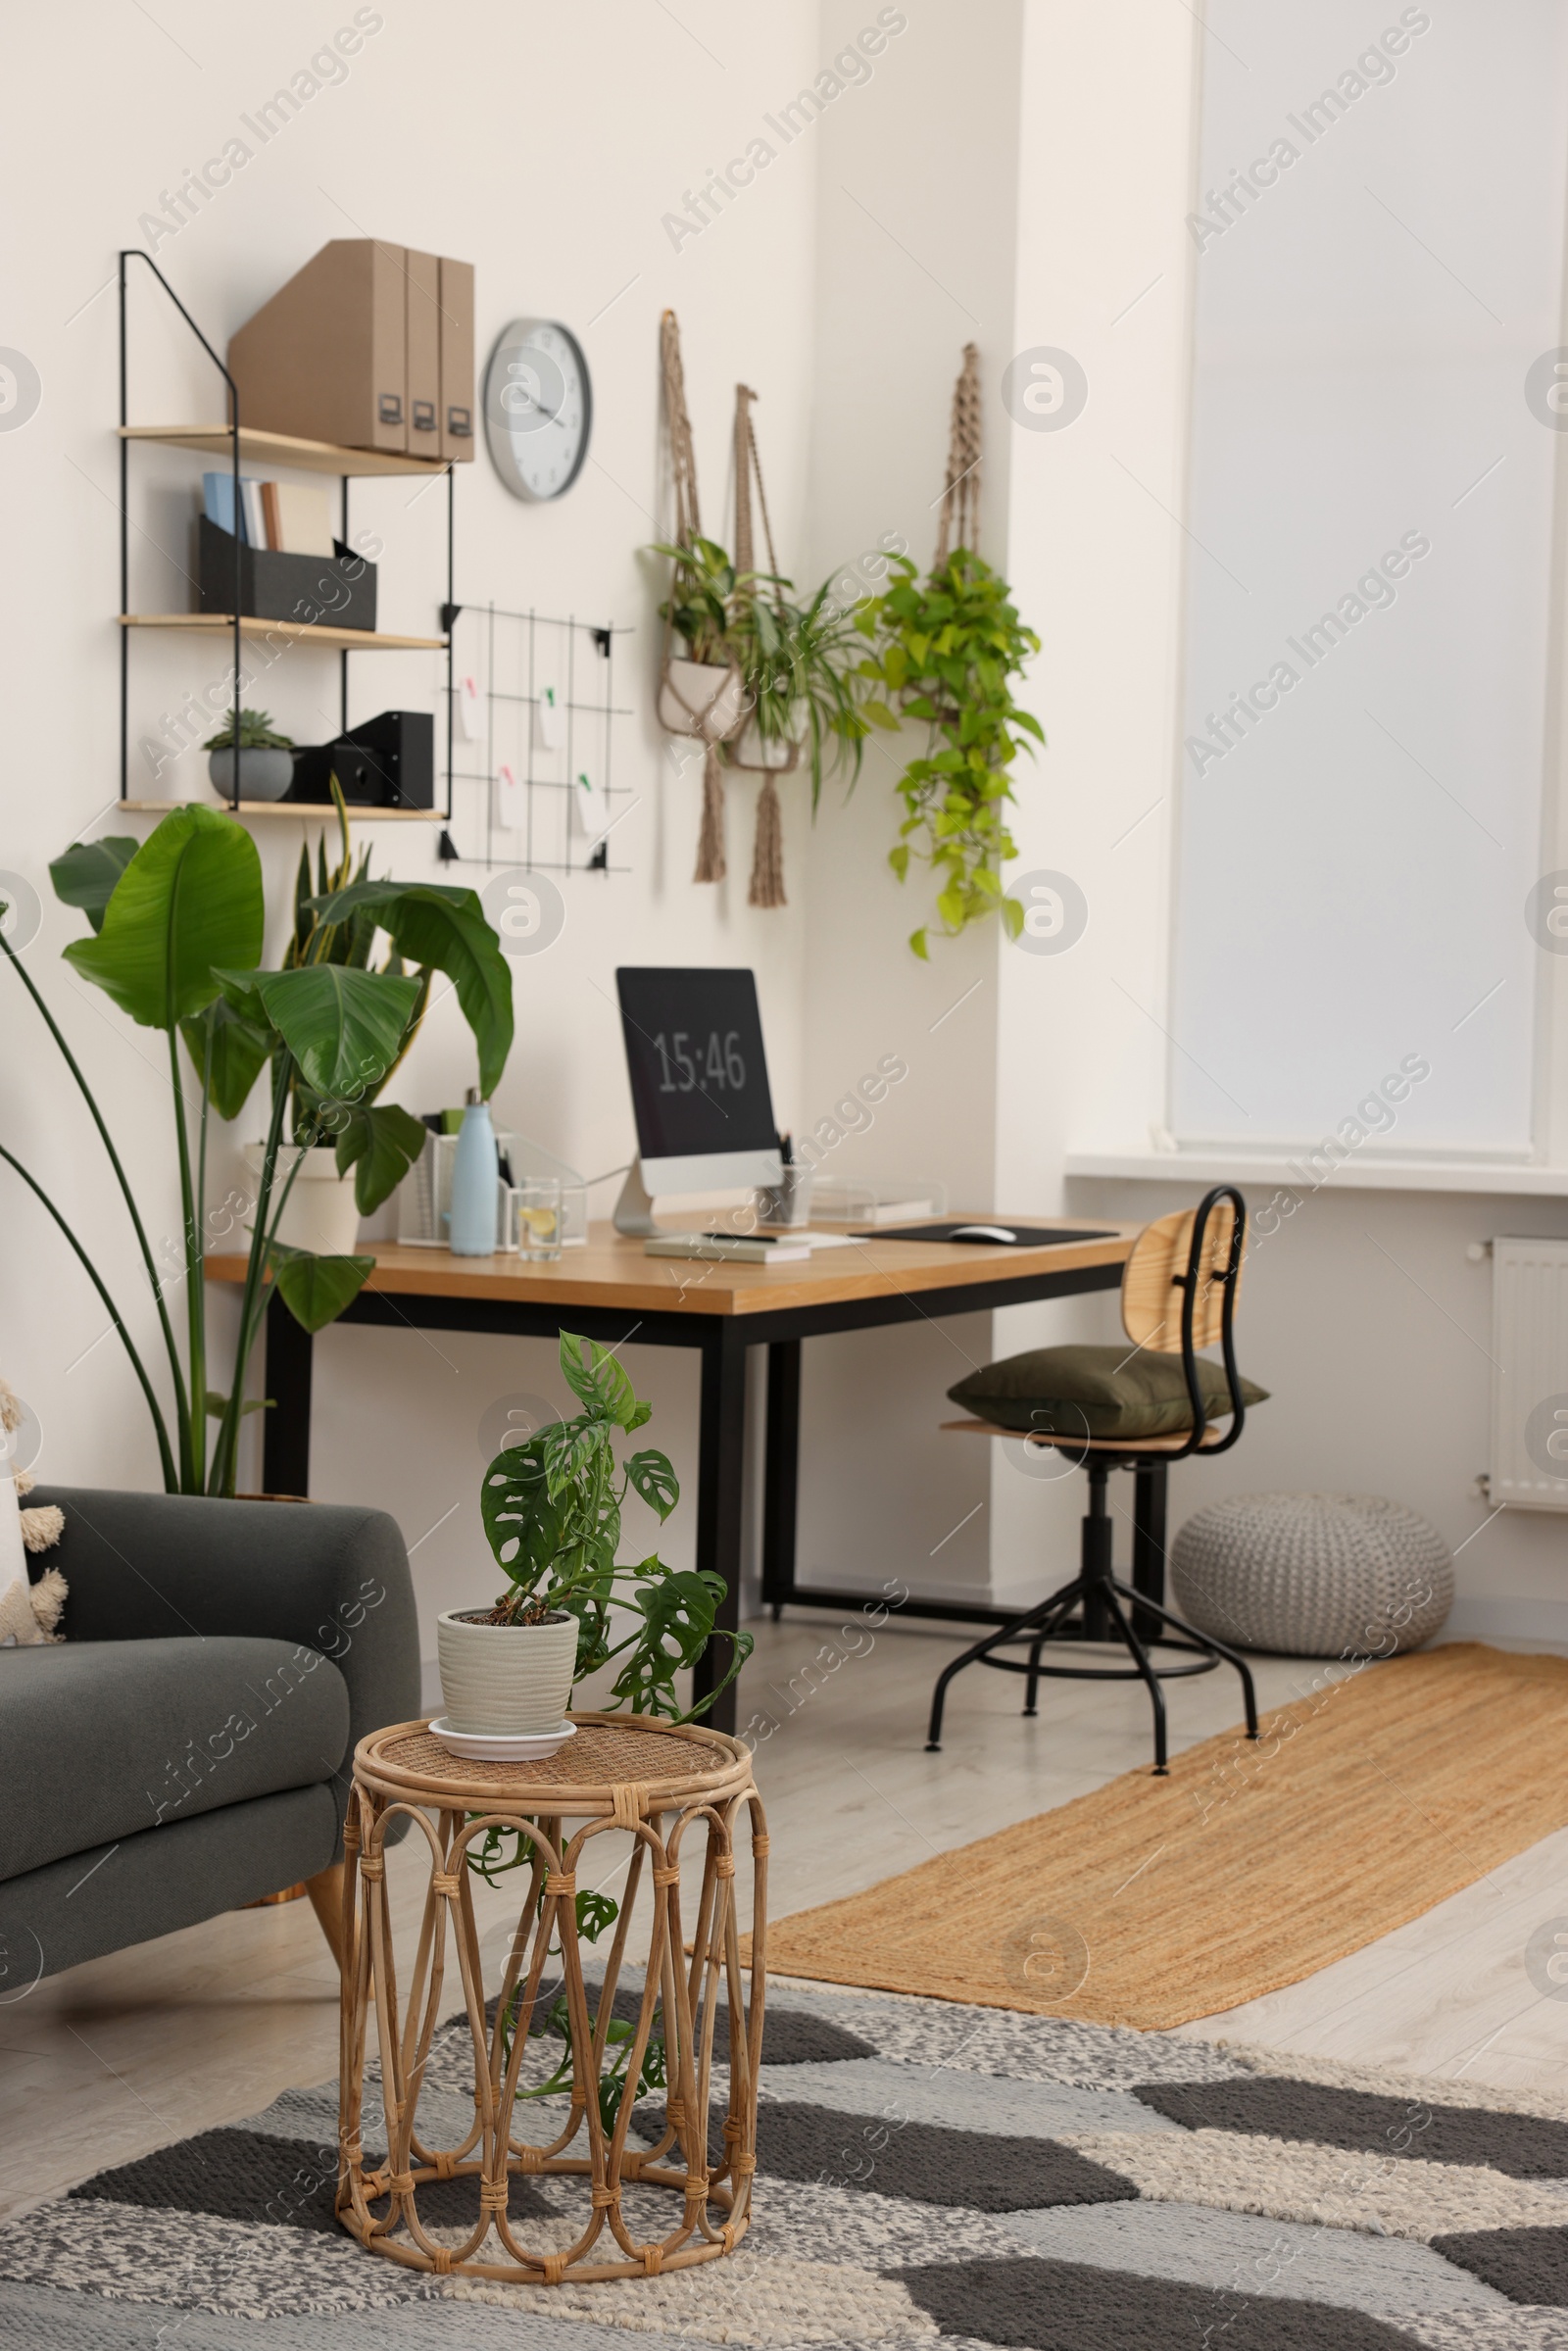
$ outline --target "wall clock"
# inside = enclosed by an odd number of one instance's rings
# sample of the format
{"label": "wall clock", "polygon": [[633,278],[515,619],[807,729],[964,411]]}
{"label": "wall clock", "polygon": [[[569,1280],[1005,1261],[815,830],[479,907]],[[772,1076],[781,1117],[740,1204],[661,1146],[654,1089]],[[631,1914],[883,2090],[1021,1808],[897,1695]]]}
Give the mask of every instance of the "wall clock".
{"label": "wall clock", "polygon": [[489,452],[502,482],[514,495],[528,502],[560,498],[575,481],[586,457],[592,427],[592,393],[588,366],[577,339],[561,322],[519,318],[505,328],[492,353],[485,376],[484,409]]}

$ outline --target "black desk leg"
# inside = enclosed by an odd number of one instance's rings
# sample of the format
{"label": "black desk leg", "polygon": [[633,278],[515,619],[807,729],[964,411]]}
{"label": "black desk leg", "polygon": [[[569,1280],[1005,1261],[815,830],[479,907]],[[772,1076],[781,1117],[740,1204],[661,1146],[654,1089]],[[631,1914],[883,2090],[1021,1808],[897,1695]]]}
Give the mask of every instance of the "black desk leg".
{"label": "black desk leg", "polygon": [[265,1393],[274,1403],[264,1414],[263,1486],[266,1493],[305,1496],[309,1494],[313,1355],[313,1337],[294,1318],[275,1292],[268,1305],[265,1367]]}
{"label": "black desk leg", "polygon": [[[1163,1603],[1165,1592],[1166,1525],[1168,1465],[1162,1460],[1152,1460],[1136,1469],[1132,1579],[1135,1590],[1154,1603]],[[1148,1610],[1134,1607],[1133,1628],[1141,1640],[1152,1641],[1160,1639],[1160,1622]]]}
{"label": "black desk leg", "polygon": [[762,1598],[776,1623],[795,1590],[802,1351],[801,1341],[773,1342],[767,1347],[766,1432],[762,1538]]}
{"label": "black desk leg", "polygon": [[[715,1571],[728,1587],[716,1623],[733,1631],[740,1625],[747,1341],[729,1320],[716,1320],[702,1344],[697,1555],[698,1571]],[[711,1690],[729,1664],[730,1643],[714,1641],[694,1670],[693,1703]],[[714,1729],[734,1733],[737,1716],[737,1685],[731,1684],[700,1719]]]}

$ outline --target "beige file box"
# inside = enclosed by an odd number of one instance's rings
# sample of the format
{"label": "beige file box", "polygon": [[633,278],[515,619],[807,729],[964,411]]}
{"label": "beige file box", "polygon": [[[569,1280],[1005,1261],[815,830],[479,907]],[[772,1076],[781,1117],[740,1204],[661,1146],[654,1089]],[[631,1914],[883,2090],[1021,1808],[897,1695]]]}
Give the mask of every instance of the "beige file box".
{"label": "beige file box", "polygon": [[441,454],[441,374],[440,262],[436,256],[410,249],[407,254],[407,358],[406,376],[409,419],[408,454],[437,460]]}
{"label": "beige file box", "polygon": [[235,333],[228,346],[228,366],[237,386],[242,425],[354,448],[403,452],[424,440],[434,460],[440,434],[411,436],[409,421],[408,360],[408,258],[405,248],[368,239],[330,241]]}
{"label": "beige file box", "polygon": [[474,338],[474,269],[471,264],[443,258],[440,263],[440,456],[450,462],[471,462],[475,456],[476,432]]}

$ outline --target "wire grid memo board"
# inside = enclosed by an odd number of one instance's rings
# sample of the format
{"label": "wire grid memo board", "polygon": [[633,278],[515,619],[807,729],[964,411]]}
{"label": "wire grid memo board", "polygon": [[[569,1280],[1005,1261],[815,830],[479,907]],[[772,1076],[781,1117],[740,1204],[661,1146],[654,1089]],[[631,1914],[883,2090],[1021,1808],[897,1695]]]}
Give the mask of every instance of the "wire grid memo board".
{"label": "wire grid memo board", "polygon": [[[453,781],[481,789],[482,807],[465,794],[466,822],[460,828],[461,861],[521,865],[532,871],[630,871],[614,861],[614,827],[637,795],[613,779],[612,743],[614,720],[632,713],[613,703],[614,639],[630,630],[487,605],[465,606],[453,624]],[[483,848],[468,847],[478,832]]]}

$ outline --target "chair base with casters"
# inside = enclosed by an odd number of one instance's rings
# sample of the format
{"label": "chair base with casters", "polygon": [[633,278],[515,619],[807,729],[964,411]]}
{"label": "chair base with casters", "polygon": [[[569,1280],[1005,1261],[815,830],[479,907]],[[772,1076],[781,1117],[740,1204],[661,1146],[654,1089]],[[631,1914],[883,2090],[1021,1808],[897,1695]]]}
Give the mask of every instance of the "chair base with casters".
{"label": "chair base with casters", "polygon": [[[956,1401],[995,1412],[947,1427],[1065,1452],[1088,1472],[1090,1491],[1078,1577],[972,1644],[945,1668],[934,1687],[926,1751],[939,1751],[947,1688],[971,1663],[1026,1676],[1024,1716],[1035,1716],[1041,1678],[1144,1681],[1153,1711],[1155,1775],[1168,1771],[1166,1707],[1161,1683],[1232,1665],[1241,1679],[1250,1739],[1259,1737],[1250,1669],[1235,1651],[1163,1604],[1165,1476],[1169,1461],[1228,1450],[1241,1435],[1248,1403],[1266,1396],[1240,1378],[1232,1327],[1246,1243],[1246,1204],[1233,1186],[1209,1191],[1196,1210],[1159,1218],[1141,1234],[1123,1273],[1122,1323],[1132,1350],[1072,1347],[1037,1350],[986,1368],[950,1392]],[[1114,1574],[1107,1487],[1112,1468],[1136,1472],[1133,1584]],[[1046,1663],[1053,1642],[1120,1641],[1132,1661],[1125,1666]],[[1077,1394],[1113,1415],[1123,1434],[1097,1436]],[[1193,1662],[1155,1664],[1152,1648],[1172,1649]],[[1224,1368],[1200,1357],[1200,1349],[1219,1345]],[[1222,1434],[1210,1420],[1228,1415],[1232,1426]],[[1062,1433],[1075,1413],[1079,1434]],[[1023,1647],[1023,1658],[1000,1653]]]}
{"label": "chair base with casters", "polygon": [[[1147,1568],[1137,1586],[1121,1581],[1112,1570],[1112,1526],[1107,1507],[1108,1476],[1113,1469],[1136,1470],[1139,1512],[1135,1525],[1135,1552],[1163,1549],[1159,1536],[1151,1546],[1148,1512],[1157,1494],[1158,1515],[1163,1518],[1164,1462],[1152,1465],[1147,1452],[1085,1448],[1083,1464],[1090,1480],[1089,1510],[1082,1523],[1082,1561],[1079,1575],[1044,1600],[972,1644],[945,1668],[934,1687],[926,1752],[938,1752],[948,1685],[968,1665],[979,1664],[1027,1677],[1022,1715],[1035,1717],[1040,1679],[1142,1680],[1149,1690],[1153,1715],[1155,1776],[1168,1774],[1167,1722],[1161,1681],[1199,1676],[1228,1662],[1240,1675],[1250,1739],[1258,1738],[1254,1686],[1250,1668],[1238,1654],[1182,1619],[1150,1591]],[[1118,1641],[1124,1644],[1133,1660],[1128,1666],[1050,1664],[1043,1657],[1052,1642]],[[1197,1662],[1155,1665],[1148,1651],[1154,1646],[1184,1651]],[[1018,1434],[983,1424],[965,1424],[995,1437]],[[1008,1657],[997,1651],[1026,1645],[1028,1657]]]}

